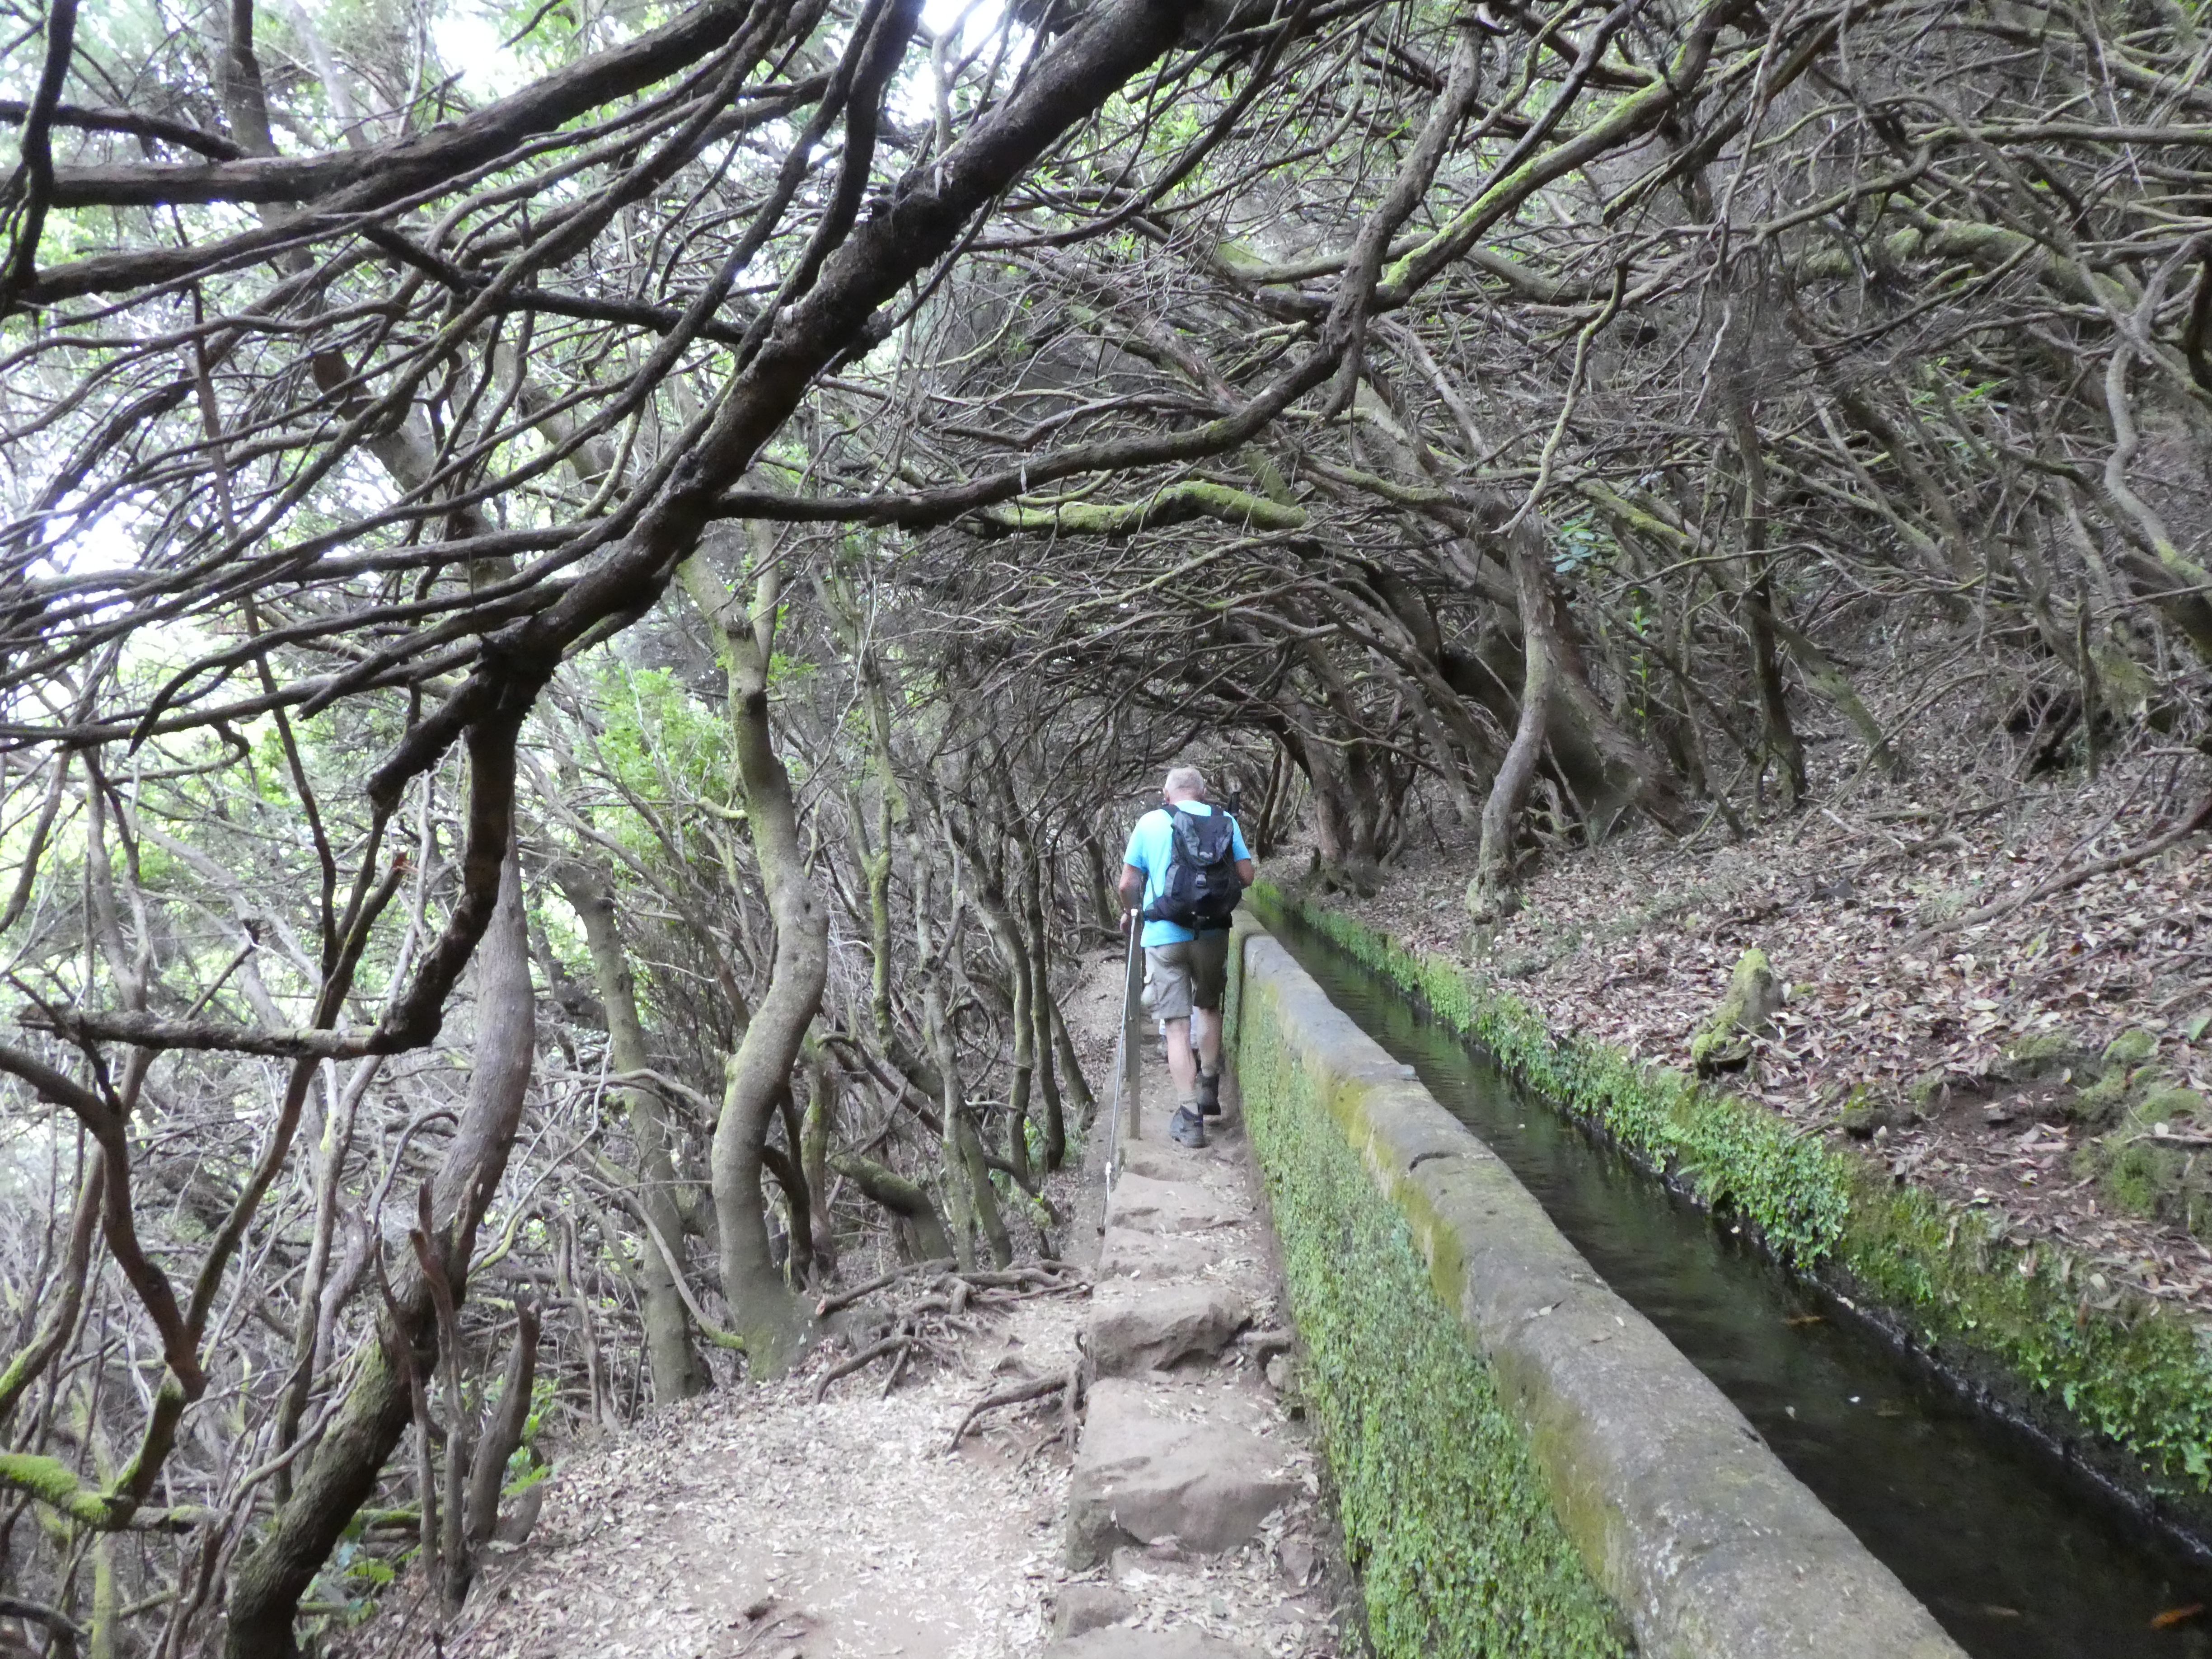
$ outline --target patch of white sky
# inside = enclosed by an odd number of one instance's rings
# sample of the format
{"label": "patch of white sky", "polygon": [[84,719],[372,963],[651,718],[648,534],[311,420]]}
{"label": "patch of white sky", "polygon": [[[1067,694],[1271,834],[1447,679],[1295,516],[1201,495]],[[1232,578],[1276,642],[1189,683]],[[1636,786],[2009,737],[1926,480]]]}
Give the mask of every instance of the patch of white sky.
{"label": "patch of white sky", "polygon": [[[448,0],[431,24],[431,35],[442,66],[475,99],[482,102],[508,95],[528,84],[540,70],[506,42],[514,26],[508,11],[497,7]],[[923,27],[933,36],[958,30],[957,52],[969,52],[1002,27],[1006,0],[925,0],[921,16]],[[932,89],[926,84],[901,89],[919,102],[913,114],[926,117],[933,106]]]}
{"label": "patch of white sky", "polygon": [[[1008,25],[1006,0],[925,0],[921,14],[921,27],[931,38],[951,35],[951,55],[954,62],[983,50]],[[923,60],[892,89],[893,112],[906,124],[934,120],[937,98],[934,72]]]}
{"label": "patch of white sky", "polygon": [[541,72],[507,43],[516,26],[500,8],[450,3],[441,9],[429,28],[437,55],[447,75],[453,75],[474,102],[487,103],[521,90]]}
{"label": "patch of white sky", "polygon": [[[25,567],[32,579],[58,577],[78,579],[133,568],[147,559],[150,542],[159,532],[158,515],[137,501],[112,501],[90,516],[65,506],[50,526],[50,537],[40,556]],[[365,516],[381,509],[392,499],[380,476],[362,469],[349,469],[335,482],[340,496],[349,508]],[[273,537],[295,519],[297,509],[270,529]]]}
{"label": "patch of white sky", "polygon": [[1006,10],[1002,0],[927,0],[921,9],[921,24],[934,35],[960,27],[963,31],[961,48],[969,49],[997,30]]}
{"label": "patch of white sky", "polygon": [[132,522],[137,515],[126,507],[113,507],[93,519],[79,522],[70,533],[51,545],[43,562],[48,568],[31,568],[33,577],[51,574],[80,577],[131,568],[141,561],[140,538]]}
{"label": "patch of white sky", "polygon": [[[96,585],[97,578],[157,562],[173,550],[154,545],[161,534],[161,516],[143,502],[125,499],[70,521],[66,507],[40,556],[27,564],[26,572],[33,580],[56,579]],[[134,636],[129,659],[178,665],[215,651],[222,641],[199,620],[184,616],[143,625]],[[377,469],[356,464],[345,466],[326,485],[322,504],[326,509],[334,500],[346,510],[367,518],[388,506],[392,500],[388,482]],[[270,528],[265,541],[272,545],[301,519],[305,505],[296,507]],[[117,614],[104,601],[96,603],[88,620],[98,621]]]}

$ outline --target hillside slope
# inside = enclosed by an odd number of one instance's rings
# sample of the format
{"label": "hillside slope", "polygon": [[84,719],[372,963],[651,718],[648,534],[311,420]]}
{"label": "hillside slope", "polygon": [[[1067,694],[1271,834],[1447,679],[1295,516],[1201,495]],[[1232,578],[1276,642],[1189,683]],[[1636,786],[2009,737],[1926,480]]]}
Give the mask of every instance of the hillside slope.
{"label": "hillside slope", "polygon": [[1763,950],[1789,994],[1773,1030],[1728,1084],[1815,1133],[1866,1143],[1900,1177],[2006,1217],[2014,1240],[2055,1237],[2154,1296],[2212,1321],[2212,866],[2201,833],[2136,859],[2191,813],[2200,789],[2185,752],[2150,754],[2090,785],[2070,780],[2026,787],[1930,767],[1916,783],[1869,787],[1844,806],[1816,806],[1731,841],[1712,828],[1678,843],[1642,830],[1595,848],[1548,856],[1524,885],[1522,908],[1496,927],[1470,927],[1462,905],[1474,842],[1444,824],[1409,848],[1381,893],[1332,901],[1414,947],[1494,975],[1552,1024],[1687,1070],[1692,1040],[1721,1000],[1743,951]]}

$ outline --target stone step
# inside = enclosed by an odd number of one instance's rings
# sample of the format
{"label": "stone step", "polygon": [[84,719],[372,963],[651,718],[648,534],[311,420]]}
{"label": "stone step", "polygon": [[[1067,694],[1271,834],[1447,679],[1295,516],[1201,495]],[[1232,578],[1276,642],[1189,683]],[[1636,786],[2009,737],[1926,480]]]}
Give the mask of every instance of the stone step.
{"label": "stone step", "polygon": [[1099,1273],[1101,1282],[1115,1279],[1185,1282],[1220,1264],[1231,1236],[1218,1231],[1181,1237],[1170,1237],[1115,1225],[1107,1230],[1102,1243]]}
{"label": "stone step", "polygon": [[1162,1396],[1141,1382],[1108,1377],[1090,1389],[1086,1423],[1071,1484],[1067,1560],[1078,1571],[1097,1565],[1123,1543],[1149,1544],[1171,1538],[1185,1551],[1210,1555],[1237,1548],[1255,1537],[1263,1521],[1301,1489],[1279,1447],[1247,1430],[1218,1420],[1191,1421],[1158,1414]]}
{"label": "stone step", "polygon": [[1164,1370],[1193,1355],[1215,1357],[1250,1317],[1243,1300],[1226,1287],[1217,1285],[1171,1285],[1155,1289],[1118,1288],[1110,1283],[1102,1285],[1079,1340],[1097,1377],[1116,1377]]}
{"label": "stone step", "polygon": [[1196,1631],[1177,1630],[1158,1632],[1116,1626],[1093,1630],[1082,1635],[1052,1644],[1045,1650],[1042,1659],[1259,1659],[1252,1650],[1224,1642]]}
{"label": "stone step", "polygon": [[1128,1593],[1115,1584],[1103,1583],[1076,1583],[1065,1585],[1059,1592],[1053,1608],[1053,1630],[1054,1636],[1064,1640],[1121,1623],[1139,1613],[1138,1604]]}
{"label": "stone step", "polygon": [[1188,1180],[1198,1175],[1208,1162],[1206,1152],[1183,1148],[1170,1142],[1124,1141],[1119,1150],[1120,1166],[1124,1176],[1133,1174],[1156,1180]]}
{"label": "stone step", "polygon": [[1241,1212],[1195,1182],[1186,1180],[1159,1180],[1128,1171],[1121,1176],[1112,1190],[1109,1212],[1113,1227],[1162,1234],[1200,1232],[1233,1224],[1243,1218]]}

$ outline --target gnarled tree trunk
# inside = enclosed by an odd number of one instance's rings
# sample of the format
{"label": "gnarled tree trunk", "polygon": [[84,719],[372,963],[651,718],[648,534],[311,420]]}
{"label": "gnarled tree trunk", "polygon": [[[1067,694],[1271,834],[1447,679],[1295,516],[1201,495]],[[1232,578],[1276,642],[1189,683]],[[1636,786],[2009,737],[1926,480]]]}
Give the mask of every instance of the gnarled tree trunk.
{"label": "gnarled tree trunk", "polygon": [[[556,879],[582,923],[607,1027],[611,1066],[617,1073],[635,1074],[651,1066],[632,975],[617,921],[611,892],[603,873],[572,859],[555,870]],[[648,1367],[655,1401],[663,1404],[698,1395],[709,1384],[695,1351],[689,1317],[662,1251],[649,1246],[640,1251],[638,1273]],[[639,1201],[653,1229],[663,1241],[683,1237],[682,1208],[678,1200],[672,1135],[665,1103],[649,1086],[624,1086],[615,1091],[629,1120],[636,1151]]]}
{"label": "gnarled tree trunk", "polygon": [[711,1155],[712,1185],[718,1224],[722,1286],[732,1333],[742,1340],[754,1375],[775,1376],[787,1369],[804,1342],[808,1323],[802,1304],[779,1270],[769,1243],[762,1182],[763,1148],[828,981],[828,916],[806,872],[791,778],[774,748],[769,715],[768,684],[775,593],[771,579],[763,576],[756,610],[750,616],[702,559],[693,558],[682,568],[687,591],[714,631],[728,676],[731,727],[753,845],[776,933],[769,981],[735,1054],[726,1063],[726,1090]]}
{"label": "gnarled tree trunk", "polygon": [[1541,756],[1559,659],[1542,534],[1534,523],[1523,523],[1511,533],[1507,545],[1522,617],[1525,670],[1518,724],[1483,808],[1477,870],[1467,892],[1467,908],[1477,920],[1492,921],[1510,908],[1513,885],[1513,842],[1521,805]]}

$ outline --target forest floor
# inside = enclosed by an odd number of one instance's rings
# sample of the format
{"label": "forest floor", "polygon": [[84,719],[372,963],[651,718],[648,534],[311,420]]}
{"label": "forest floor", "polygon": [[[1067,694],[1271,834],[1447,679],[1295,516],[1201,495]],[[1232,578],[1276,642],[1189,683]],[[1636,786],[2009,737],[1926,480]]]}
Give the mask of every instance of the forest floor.
{"label": "forest floor", "polygon": [[[2154,857],[2035,897],[2051,880],[2142,848],[2203,799],[2202,757],[2167,749],[2108,769],[2101,779],[2020,782],[1963,755],[1931,755],[1903,782],[1867,781],[1733,840],[1717,824],[1680,842],[1641,829],[1590,849],[1548,853],[1525,883],[1521,910],[1493,928],[1472,927],[1462,903],[1478,836],[1440,813],[1413,834],[1379,895],[1331,901],[1413,948],[1492,973],[1551,1024],[1686,1071],[1692,1037],[1714,1012],[1743,951],[1762,949],[1789,993],[1773,1040],[1757,1042],[1748,1069],[1722,1082],[1817,1133],[1859,1139],[1900,1177],[2005,1218],[2014,1241],[2051,1237],[2160,1298],[2212,1320],[2212,1234],[2198,1190],[2196,1236],[2187,1227],[2189,1192],[2116,1188],[2112,1152],[2130,1137],[2158,1148],[2186,1183],[2204,1187],[2198,1151],[2212,1141],[2212,835],[2200,834]],[[2137,1061],[2124,1095],[2114,1067],[2100,1092],[2093,1084],[2107,1046],[2127,1034]],[[2020,1054],[2086,1055],[2079,1069],[2024,1067]],[[2149,1098],[2172,1121],[2136,1121]],[[1277,856],[1275,869],[1294,868],[1303,848]]]}
{"label": "forest floor", "polygon": [[[1053,1638],[1055,1609],[1074,1583],[1108,1586],[1115,1615],[1139,1631],[1186,1627],[1234,1641],[1239,1655],[1334,1656],[1345,1583],[1331,1527],[1310,1495],[1278,1513],[1263,1540],[1229,1557],[1200,1560],[1168,1546],[1078,1574],[1064,1567],[1073,1449],[1064,1437],[1060,1395],[989,1413],[955,1446],[954,1431],[984,1395],[1025,1379],[1063,1376],[1079,1360],[1078,1335],[1091,1309],[1085,1279],[1080,1291],[968,1310],[963,1328],[888,1389],[882,1362],[817,1391],[852,1345],[832,1337],[787,1379],[726,1390],[647,1414],[629,1429],[561,1449],[536,1529],[527,1543],[490,1563],[457,1623],[435,1630],[410,1579],[401,1581],[349,1649],[357,1658],[530,1659],[555,1652],[687,1659],[1034,1659]],[[1114,949],[1089,963],[1064,1012],[1102,1111],[1109,1094],[1122,956]],[[1087,1274],[1097,1269],[1104,1150],[1094,1135],[1087,1158],[1052,1178],[1048,1195],[1068,1217],[1066,1257]],[[1156,1049],[1146,1057],[1156,1101],[1166,1081]],[[1271,1259],[1246,1264],[1245,1277],[1273,1279]],[[1243,1159],[1241,1134],[1223,1152]],[[1282,1416],[1267,1395],[1259,1409]]]}
{"label": "forest floor", "polygon": [[1022,1304],[963,1347],[958,1365],[935,1368],[885,1395],[880,1365],[813,1395],[830,1353],[781,1382],[718,1393],[647,1417],[602,1448],[561,1461],[534,1538],[471,1597],[471,1611],[443,1648],[454,1659],[513,1659],[562,1652],[620,1656],[907,1656],[908,1659],[981,1659],[1040,1646],[1059,1542],[1066,1458],[1042,1454],[1055,1424],[1000,1425],[949,1449],[952,1429],[981,1394],[1026,1369],[1064,1371],[1073,1361],[1079,1305],[1057,1297]]}

